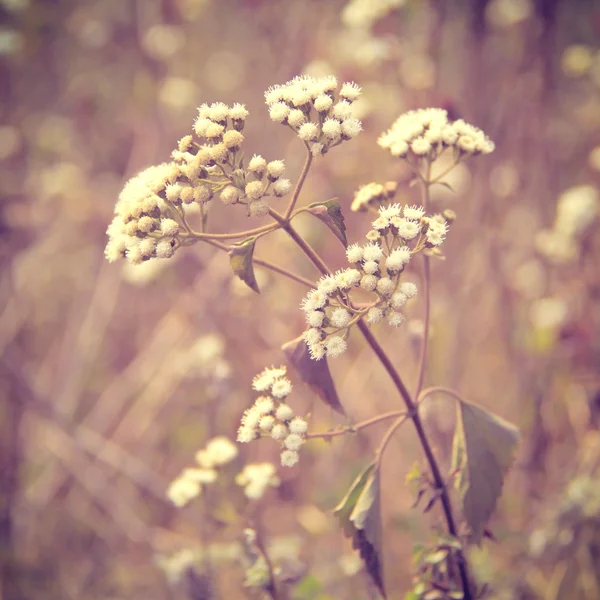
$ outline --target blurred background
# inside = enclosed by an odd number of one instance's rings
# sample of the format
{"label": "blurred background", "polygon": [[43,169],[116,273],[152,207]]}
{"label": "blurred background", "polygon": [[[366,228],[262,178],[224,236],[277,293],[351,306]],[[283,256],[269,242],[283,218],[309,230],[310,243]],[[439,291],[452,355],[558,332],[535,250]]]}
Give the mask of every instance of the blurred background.
{"label": "blurred background", "polygon": [[[348,211],[354,190],[367,182],[406,181],[407,170],[376,145],[376,138],[406,109],[438,105],[482,128],[496,142],[496,152],[460,165],[448,178],[456,193],[440,188],[435,205],[459,215],[443,248],[447,260],[433,264],[433,323],[427,383],[452,387],[521,427],[522,444],[491,526],[496,540],[472,551],[474,570],[496,598],[600,598],[600,267],[599,200],[600,170],[600,5],[595,0],[330,0],[0,0],[0,291],[0,586],[6,600],[262,598],[244,585],[244,569],[238,558],[243,516],[227,514],[223,498],[243,499],[235,485],[212,497],[209,516],[202,498],[180,510],[165,497],[169,483],[213,435],[235,436],[241,412],[253,402],[250,379],[265,366],[284,362],[280,346],[305,328],[298,306],[305,289],[259,269],[260,296],[233,280],[225,254],[201,244],[178,252],[175,259],[136,267],[104,261],[105,231],[122,184],[142,168],[167,160],[178,139],[188,133],[201,102],[244,102],[250,112],[244,132],[246,153],[285,160],[289,179],[297,178],[305,156],[303,146],[288,130],[268,120],[263,91],[300,73],[331,74],[364,87],[357,109],[366,131],[314,164],[300,203],[338,197],[346,210],[349,241],[361,241],[370,221]],[[375,598],[361,565],[330,513],[377,444],[384,430],[378,425],[357,436],[306,444],[297,468],[280,470],[281,486],[268,492],[255,511],[270,547],[288,565],[291,599]],[[414,498],[404,478],[421,454],[408,426],[393,441],[384,461],[383,502],[385,565],[390,598],[401,598],[411,585],[412,545],[425,542],[440,516],[411,509]],[[352,336],[349,352],[330,364],[343,402],[353,422],[400,406],[387,377],[358,335]],[[404,329],[376,329],[409,386],[413,386],[422,307],[415,301]],[[427,403],[426,425],[445,469],[449,461],[454,408],[442,398]],[[318,275],[281,233],[262,239],[258,253],[313,280]],[[335,269],[344,265],[343,249],[321,224],[299,220],[297,225]],[[299,385],[292,401],[298,414],[312,412],[311,430],[325,430],[341,420]],[[214,205],[214,230],[247,229],[261,224],[237,211]],[[244,447],[236,462],[278,461],[278,447],[266,441]],[[418,190],[400,185],[397,201],[416,203]]]}

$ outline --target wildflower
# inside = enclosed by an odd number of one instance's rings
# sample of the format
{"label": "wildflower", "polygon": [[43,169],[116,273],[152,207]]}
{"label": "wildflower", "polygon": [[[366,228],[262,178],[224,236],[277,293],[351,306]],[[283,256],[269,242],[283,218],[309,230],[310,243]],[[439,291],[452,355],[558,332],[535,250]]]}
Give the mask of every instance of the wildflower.
{"label": "wildflower", "polygon": [[425,212],[424,208],[419,206],[413,205],[415,206],[410,206],[406,205],[403,210],[404,218],[412,220],[420,220],[424,216]]}
{"label": "wildflower", "polygon": [[281,403],[277,408],[275,413],[276,417],[279,421],[290,421],[293,417],[293,411],[289,405]]}
{"label": "wildflower", "polygon": [[281,455],[281,462],[282,466],[291,467],[298,463],[299,459],[298,452],[291,450],[284,450]]}
{"label": "wildflower", "polygon": [[387,192],[385,187],[381,184],[374,183],[370,183],[359,188],[355,194],[351,206],[351,210],[355,212],[363,212],[367,210],[369,205],[382,201],[387,197]]}
{"label": "wildflower", "polygon": [[275,466],[271,463],[254,463],[246,465],[242,471],[236,476],[235,481],[238,485],[243,486],[245,495],[251,499],[258,499],[263,496],[268,487],[278,487],[280,482],[279,478],[275,474]]}
{"label": "wildflower", "polygon": [[264,391],[268,389],[272,386],[276,379],[285,376],[287,368],[284,366],[276,368],[267,368],[253,378],[252,386],[255,391]]}
{"label": "wildflower", "polygon": [[170,501],[178,507],[180,508],[186,505],[192,499],[200,495],[201,491],[201,487],[199,482],[184,477],[180,477],[172,481],[167,491],[167,495]]}
{"label": "wildflower", "polygon": [[261,418],[259,423],[259,427],[261,431],[266,432],[271,432],[275,424],[275,418],[270,415],[266,415]]}
{"label": "wildflower", "polygon": [[417,287],[414,283],[410,282],[405,282],[400,285],[400,291],[409,299],[414,297],[417,293]]}
{"label": "wildflower", "polygon": [[372,307],[367,314],[367,323],[373,325],[380,323],[384,317],[384,313],[380,308],[376,307]]}
{"label": "wildflower", "polygon": [[363,265],[363,272],[369,275],[371,275],[376,274],[379,269],[379,263],[375,261],[366,261]]}
{"label": "wildflower", "polygon": [[396,249],[391,252],[386,260],[386,268],[388,271],[395,272],[401,269],[409,262],[411,255],[411,250],[407,246],[403,246]]}
{"label": "wildflower", "polygon": [[361,288],[366,291],[371,292],[375,290],[377,285],[378,279],[375,275],[366,275],[361,278],[360,285]]}
{"label": "wildflower", "polygon": [[283,441],[285,448],[296,451],[304,444],[304,440],[302,436],[298,434],[294,433],[290,433]]}
{"label": "wildflower", "polygon": [[385,296],[389,296],[393,293],[395,286],[394,281],[387,277],[382,277],[377,283],[376,289],[381,295]]}
{"label": "wildflower", "polygon": [[284,196],[291,192],[293,186],[289,179],[278,179],[273,185],[273,189],[275,196],[280,197]]}
{"label": "wildflower", "polygon": [[398,312],[393,312],[388,315],[388,324],[393,327],[397,327],[399,326],[404,322],[405,318],[403,314]]}
{"label": "wildflower", "polygon": [[205,450],[199,451],[196,455],[196,459],[199,464],[207,469],[215,466],[221,466],[230,462],[238,456],[238,449],[226,436],[219,436],[210,440],[207,444]]}
{"label": "wildflower", "polygon": [[[270,413],[275,408],[274,401],[270,397],[262,396],[257,398],[254,404],[254,408],[257,413],[261,415],[265,415]],[[272,387],[274,387],[279,380],[274,382]]]}
{"label": "wildflower", "polygon": [[272,387],[272,395],[276,398],[284,398],[291,393],[292,389],[292,384],[288,379],[284,377],[275,381]]}
{"label": "wildflower", "polygon": [[266,169],[267,163],[263,157],[259,155],[254,155],[248,164],[248,170],[259,175]]}
{"label": "wildflower", "polygon": [[346,341],[342,337],[338,336],[332,336],[327,339],[325,343],[326,352],[328,357],[332,358],[336,358],[345,352],[347,347]]}
{"label": "wildflower", "polygon": [[332,313],[330,319],[332,325],[337,328],[343,328],[347,326],[351,319],[351,316],[347,309],[341,308],[336,308]]}
{"label": "wildflower", "polygon": [[359,262],[363,257],[363,249],[357,244],[351,244],[346,250],[346,254],[348,262],[353,263]]}
{"label": "wildflower", "polygon": [[283,440],[288,434],[288,429],[286,425],[282,423],[277,423],[279,424],[275,424],[271,430],[271,435],[272,439],[279,441]]}
{"label": "wildflower", "polygon": [[363,254],[364,260],[369,261],[379,261],[383,256],[383,251],[381,247],[377,244],[370,243],[372,244],[365,246],[363,250]]}
{"label": "wildflower", "polygon": [[303,419],[299,417],[295,417],[290,421],[289,425],[289,429],[292,434],[297,434],[302,435],[306,433],[308,427],[307,422]]}

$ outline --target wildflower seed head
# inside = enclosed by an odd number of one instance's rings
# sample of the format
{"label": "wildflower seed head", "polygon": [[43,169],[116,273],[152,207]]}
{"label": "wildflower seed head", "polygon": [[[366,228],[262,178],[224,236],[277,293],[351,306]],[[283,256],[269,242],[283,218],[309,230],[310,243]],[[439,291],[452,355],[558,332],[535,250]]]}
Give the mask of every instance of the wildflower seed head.
{"label": "wildflower seed head", "polygon": [[[254,408],[258,415],[262,415],[261,416],[269,414],[274,410],[274,402],[272,398],[265,396],[261,396],[256,399],[254,404]],[[278,379],[272,387],[279,381]]]}
{"label": "wildflower seed head", "polygon": [[241,194],[240,190],[236,186],[229,185],[222,190],[220,194],[220,200],[226,205],[230,205],[235,203],[239,201]]}
{"label": "wildflower seed head", "polygon": [[267,163],[267,171],[270,179],[275,180],[279,178],[283,174],[285,170],[285,166],[283,160],[277,160]]}
{"label": "wildflower seed head", "polygon": [[365,261],[379,261],[383,256],[383,251],[381,247],[377,244],[371,243],[364,247],[363,252],[363,256]]}
{"label": "wildflower seed head", "polygon": [[289,422],[289,427],[290,433],[294,434],[303,435],[306,433],[308,426],[307,422],[303,419],[299,417],[295,417]]}
{"label": "wildflower seed head", "polygon": [[377,286],[378,281],[378,277],[374,275],[366,275],[361,278],[360,283],[360,287],[367,292],[371,292],[375,290]]}
{"label": "wildflower seed head", "polygon": [[238,429],[236,441],[240,443],[248,443],[256,439],[258,435],[256,429],[250,427],[245,425],[243,425]]}
{"label": "wildflower seed head", "polygon": [[420,228],[417,222],[404,218],[397,218],[392,220],[392,224],[397,230],[399,236],[405,240],[409,241],[417,237],[420,231]]}
{"label": "wildflower seed head", "polygon": [[404,217],[407,219],[418,221],[425,215],[425,211],[423,207],[415,205],[411,206],[405,205],[403,211]]}
{"label": "wildflower seed head", "polygon": [[271,432],[275,424],[275,418],[270,415],[266,415],[261,418],[259,423],[259,427],[261,431],[266,433]]}
{"label": "wildflower seed head", "polygon": [[285,424],[281,423],[277,423],[272,427],[271,432],[271,438],[277,441],[281,441],[286,438],[289,432],[288,428]]}
{"label": "wildflower seed head", "polygon": [[361,246],[355,243],[349,246],[346,250],[346,256],[349,263],[357,263],[362,260],[363,256],[363,250]]}
{"label": "wildflower seed head", "polygon": [[249,206],[249,212],[250,216],[255,217],[261,217],[266,216],[269,212],[269,205],[266,201],[262,200],[258,200],[250,203]]}
{"label": "wildflower seed head", "polygon": [[245,187],[245,194],[248,199],[252,202],[262,198],[264,191],[264,184],[260,181],[252,181],[247,183]]}
{"label": "wildflower seed head", "polygon": [[276,380],[286,375],[286,366],[282,366],[277,368],[273,367],[264,369],[264,370],[253,378],[252,385],[254,390],[259,392],[269,390]]}
{"label": "wildflower seed head", "polygon": [[380,308],[376,307],[372,307],[367,314],[367,324],[374,325],[379,323],[383,320],[384,316],[384,312]]}
{"label": "wildflower seed head", "polygon": [[411,253],[410,248],[406,246],[403,246],[392,251],[386,260],[386,269],[390,272],[396,272],[402,269],[409,262],[411,257]]}
{"label": "wildflower seed head", "polygon": [[230,110],[229,113],[230,118],[235,121],[244,121],[247,117],[249,113],[248,112],[244,104],[235,103]]}
{"label": "wildflower seed head", "polygon": [[319,136],[319,129],[317,125],[311,122],[307,122],[300,126],[298,130],[298,137],[304,141],[308,142],[312,142],[317,140]]}
{"label": "wildflower seed head", "polygon": [[239,132],[235,130],[229,130],[224,134],[223,139],[223,145],[229,150],[235,150],[239,149],[245,137]]}
{"label": "wildflower seed head", "polygon": [[442,109],[428,108],[408,112],[402,115],[393,123],[391,128],[380,136],[378,143],[381,147],[390,151],[393,156],[406,157],[409,151],[417,157],[433,154],[434,159],[443,148],[450,147],[455,147],[464,155],[488,154],[494,150],[494,145],[481,130],[461,120],[449,122],[447,111]]}
{"label": "wildflower seed head", "polygon": [[277,408],[275,413],[277,420],[285,422],[290,421],[293,417],[293,411],[291,407],[287,404],[281,403]]}
{"label": "wildflower seed head", "polygon": [[273,189],[275,196],[280,197],[284,196],[290,193],[293,187],[291,182],[289,179],[281,178],[275,181],[273,185]]}
{"label": "wildflower seed head", "polygon": [[381,295],[387,297],[389,296],[394,292],[395,284],[393,280],[387,277],[382,277],[377,283],[376,289]]}
{"label": "wildflower seed head", "polygon": [[393,312],[388,315],[388,316],[387,320],[389,325],[393,327],[398,327],[404,322],[405,318],[403,314],[399,312]]}
{"label": "wildflower seed head", "polygon": [[288,124],[295,129],[299,129],[302,125],[306,123],[306,117],[303,111],[299,109],[294,109],[290,110],[289,109],[288,118]]}
{"label": "wildflower seed head", "polygon": [[306,314],[306,321],[310,328],[319,328],[323,323],[324,318],[325,314],[321,311],[312,311]]}
{"label": "wildflower seed head", "polygon": [[340,97],[349,101],[352,102],[357,99],[360,95],[362,90],[360,86],[352,82],[348,82],[343,84],[340,90]]}
{"label": "wildflower seed head", "polygon": [[314,104],[315,110],[320,113],[327,113],[331,107],[333,103],[332,97],[326,94],[321,94],[315,99]]}
{"label": "wildflower seed head", "polygon": [[297,464],[299,460],[298,452],[291,450],[285,450],[281,455],[281,465],[284,466],[291,467]]}
{"label": "wildflower seed head", "polygon": [[337,358],[346,351],[347,347],[347,343],[342,337],[338,336],[332,336],[327,339],[325,343],[326,351],[327,356],[331,358]]}
{"label": "wildflower seed head", "polygon": [[280,399],[284,398],[291,393],[292,389],[292,384],[287,378],[283,377],[274,382],[272,388],[272,392],[273,397]]}
{"label": "wildflower seed head", "polygon": [[401,292],[395,292],[392,297],[390,304],[394,310],[399,310],[404,307],[408,299],[406,295]]}
{"label": "wildflower seed head", "polygon": [[347,326],[351,319],[351,315],[346,309],[342,308],[336,308],[332,313],[330,317],[330,321],[332,326],[338,328],[343,328]]}
{"label": "wildflower seed head", "polygon": [[409,300],[417,295],[417,287],[414,283],[410,282],[405,282],[400,285],[400,290]]}
{"label": "wildflower seed head", "polygon": [[248,164],[248,170],[260,176],[266,168],[267,164],[266,160],[260,155],[254,155],[250,160]]}
{"label": "wildflower seed head", "polygon": [[300,435],[295,433],[291,433],[284,439],[283,444],[287,449],[295,451],[299,450],[304,443],[304,438]]}

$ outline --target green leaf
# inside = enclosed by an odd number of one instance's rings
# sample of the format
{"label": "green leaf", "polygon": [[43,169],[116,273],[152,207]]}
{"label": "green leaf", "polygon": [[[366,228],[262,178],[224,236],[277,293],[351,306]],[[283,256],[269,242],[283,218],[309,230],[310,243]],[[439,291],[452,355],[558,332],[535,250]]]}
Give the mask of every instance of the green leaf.
{"label": "green leaf", "polygon": [[230,264],[234,273],[255,292],[260,293],[260,291],[255,277],[253,265],[253,255],[256,239],[255,237],[250,237],[242,241],[231,246],[228,253],[230,258]]}
{"label": "green leaf", "polygon": [[307,345],[301,336],[283,345],[282,349],[286,356],[290,364],[294,367],[300,378],[304,383],[308,384],[313,391],[329,406],[336,411],[345,416],[345,412],[336,390],[334,382],[329,369],[328,363],[326,358],[316,361],[311,359]]}
{"label": "green leaf", "polygon": [[464,516],[471,529],[473,541],[479,544],[486,523],[490,517],[501,494],[504,477],[514,459],[514,455],[519,438],[519,433],[516,427],[494,414],[478,406],[460,401],[457,408],[457,420],[453,442],[451,471],[458,471],[454,481],[461,502]]}
{"label": "green leaf", "polygon": [[375,464],[370,464],[354,481],[345,497],[334,510],[334,514],[338,517],[346,535],[352,539],[353,547],[359,550],[361,557],[365,563],[366,569],[375,584],[384,598],[386,597],[383,580],[382,557],[382,540],[380,510],[380,495],[379,470]]}
{"label": "green leaf", "polygon": [[328,226],[345,247],[347,247],[346,229],[344,217],[342,213],[340,203],[334,199],[308,205],[307,210]]}

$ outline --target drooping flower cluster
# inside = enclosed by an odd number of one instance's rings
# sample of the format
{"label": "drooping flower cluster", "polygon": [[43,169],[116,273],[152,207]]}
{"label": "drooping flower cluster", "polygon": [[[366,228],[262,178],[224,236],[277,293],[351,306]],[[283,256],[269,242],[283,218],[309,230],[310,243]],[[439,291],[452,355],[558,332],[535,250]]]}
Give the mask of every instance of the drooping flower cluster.
{"label": "drooping flower cluster", "polygon": [[259,155],[253,156],[245,167],[240,149],[244,139],[242,132],[248,112],[242,104],[234,104],[231,108],[222,103],[199,106],[199,115],[194,124],[194,133],[181,139],[171,157],[171,162],[148,168],[129,180],[122,191],[115,208],[113,220],[107,231],[109,240],[104,253],[110,262],[126,257],[134,265],[153,258],[170,258],[180,245],[193,237],[186,220],[186,210],[192,205],[206,205],[216,194],[225,205],[239,204],[246,205],[249,216],[265,216],[269,210],[266,196],[282,197],[292,190],[292,182],[282,177],[285,167],[282,160],[267,161]]}
{"label": "drooping flower cluster", "polygon": [[166,187],[176,182],[180,174],[178,166],[173,163],[165,163],[147,168],[128,181],[121,193],[115,208],[115,216],[107,230],[109,240],[104,254],[110,263],[125,256],[131,263],[138,264],[151,258],[170,258],[180,243],[180,225],[175,208],[171,207],[165,196]]}
{"label": "drooping flower cluster", "polygon": [[378,140],[378,145],[389,151],[394,156],[404,158],[410,157],[435,159],[447,148],[453,148],[456,152],[458,158],[469,155],[488,154],[494,150],[494,144],[481,130],[461,119],[452,122],[448,121],[448,114],[446,110],[438,108],[429,108],[425,109],[413,110],[401,115],[393,124],[390,129],[382,134]]}
{"label": "drooping flower cluster", "polygon": [[[304,298],[301,305],[309,328],[303,334],[312,358],[318,360],[326,356],[334,358],[342,354],[347,348],[346,340],[351,326],[363,318],[371,325],[378,324],[385,319],[390,326],[397,327],[403,323],[404,317],[402,311],[408,300],[417,295],[417,288],[414,283],[401,281],[401,275],[414,254],[437,247],[444,241],[448,226],[447,220],[441,215],[426,217],[423,207],[392,204],[380,208],[372,229],[367,235],[368,243],[364,245],[354,244],[347,248],[347,258],[352,267],[323,277]],[[357,305],[352,302],[351,294],[354,287],[374,295],[374,300],[370,303]]]}
{"label": "drooping flower cluster", "polygon": [[271,120],[290,126],[309,147],[314,156],[325,154],[329,149],[357,136],[362,129],[362,122],[352,115],[352,103],[360,96],[361,88],[354,83],[343,83],[336,99],[335,91],[338,85],[337,80],[334,76],[315,78],[308,76],[299,76],[286,83],[269,88],[265,94]]}
{"label": "drooping flower cluster", "polygon": [[204,449],[197,452],[196,460],[200,467],[185,468],[177,478],[172,481],[167,491],[167,496],[177,507],[183,507],[191,500],[201,494],[203,484],[207,485],[216,481],[218,474],[217,468],[221,467],[235,459],[238,453],[237,447],[227,438],[223,436],[219,436],[209,441]]}
{"label": "drooping flower cluster", "polygon": [[292,392],[292,384],[286,376],[286,369],[284,365],[278,368],[267,368],[253,379],[252,386],[254,390],[263,393],[256,400],[252,407],[244,412],[238,432],[237,441],[241,443],[248,443],[260,437],[270,437],[282,444],[281,462],[283,466],[293,466],[299,461],[298,451],[306,440],[307,422],[303,419],[294,415],[293,409],[284,400]]}

